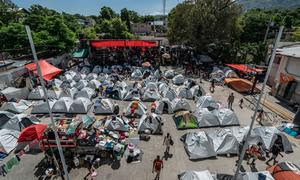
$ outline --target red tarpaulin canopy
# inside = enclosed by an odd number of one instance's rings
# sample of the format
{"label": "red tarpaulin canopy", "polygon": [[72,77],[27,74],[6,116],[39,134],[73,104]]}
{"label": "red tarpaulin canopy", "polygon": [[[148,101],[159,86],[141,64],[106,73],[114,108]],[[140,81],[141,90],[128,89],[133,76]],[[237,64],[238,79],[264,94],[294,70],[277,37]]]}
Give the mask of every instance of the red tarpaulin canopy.
{"label": "red tarpaulin canopy", "polygon": [[[41,70],[42,76],[44,80],[48,81],[52,79],[57,75],[62,72],[62,70],[50,64],[45,60],[41,60],[37,62],[39,63]],[[37,74],[36,64],[34,63],[29,64],[25,65],[26,69],[27,69],[35,74]]]}
{"label": "red tarpaulin canopy", "polygon": [[232,68],[243,72],[246,73],[262,72],[264,70],[256,68],[252,68],[246,65],[242,64],[225,64],[228,66]]}
{"label": "red tarpaulin canopy", "polygon": [[18,139],[18,142],[22,142],[31,141],[37,140],[41,138],[43,133],[45,130],[47,126],[48,125],[42,124],[34,124],[36,125],[32,125],[22,130],[22,131]]}
{"label": "red tarpaulin canopy", "polygon": [[149,41],[137,40],[93,40],[95,41],[90,41],[90,45],[95,48],[110,47],[153,47],[157,46],[156,42]]}

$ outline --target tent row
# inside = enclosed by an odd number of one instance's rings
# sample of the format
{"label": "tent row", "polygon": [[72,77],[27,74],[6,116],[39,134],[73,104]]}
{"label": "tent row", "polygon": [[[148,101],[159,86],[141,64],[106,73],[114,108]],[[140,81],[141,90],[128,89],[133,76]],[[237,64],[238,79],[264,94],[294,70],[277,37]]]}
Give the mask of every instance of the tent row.
{"label": "tent row", "polygon": [[[90,99],[83,97],[79,97],[74,100],[72,98],[68,97],[63,97],[58,100],[53,100],[49,101],[50,108],[53,113],[68,113],[81,114],[85,114],[88,112],[92,105],[92,103]],[[31,113],[34,114],[45,114],[49,113],[48,110],[48,104],[45,102],[40,102],[32,106],[33,107]]]}
{"label": "tent row", "polygon": [[[238,127],[234,127],[229,129],[222,129],[210,130],[206,132],[202,131],[196,132],[190,132],[181,137],[181,141],[182,140],[187,153],[190,159],[194,160],[199,159],[214,157],[218,155],[234,154],[238,154],[238,149],[239,145],[244,139],[248,131],[249,127],[242,128]],[[269,127],[262,126],[253,129],[250,138],[249,145],[256,144],[259,142],[262,142],[264,147],[269,151],[273,145],[278,138],[282,139],[283,147],[283,151],[287,153],[293,152],[291,144],[285,135],[279,131],[274,127]]]}

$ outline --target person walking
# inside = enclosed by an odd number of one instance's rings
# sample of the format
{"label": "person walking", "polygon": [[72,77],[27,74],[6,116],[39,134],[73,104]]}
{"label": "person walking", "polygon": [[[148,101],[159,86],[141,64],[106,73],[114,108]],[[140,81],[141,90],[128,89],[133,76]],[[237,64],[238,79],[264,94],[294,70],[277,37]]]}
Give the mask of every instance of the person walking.
{"label": "person walking", "polygon": [[[257,145],[252,145],[249,150],[249,151],[250,156],[247,161],[248,166],[249,164],[254,166],[255,165],[255,161],[259,158],[262,157],[263,149],[262,145],[264,145],[260,142],[259,141]],[[251,158],[253,159],[251,163],[250,162]]]}
{"label": "person walking", "polygon": [[282,158],[283,156],[280,152],[281,150],[280,145],[280,141],[279,143],[278,138],[272,147],[270,151],[272,153],[272,157],[267,161],[266,160],[266,164],[270,166],[269,162],[273,160],[274,160],[273,163],[274,166],[277,162],[276,159],[278,156],[279,154]]}
{"label": "person walking", "polygon": [[168,132],[167,134],[164,138],[163,145],[167,146],[166,147],[165,153],[168,155],[169,155],[170,147],[172,143],[173,139],[172,141],[172,138]]}
{"label": "person walking", "polygon": [[210,89],[211,93],[214,93],[215,89],[215,81],[216,80],[212,79]]}
{"label": "person walking", "polygon": [[163,163],[162,158],[161,160],[159,154],[157,157],[153,162],[153,166],[152,171],[153,174],[155,169],[156,175],[156,176],[154,180],[159,180],[160,176],[161,169],[163,168]]}
{"label": "person walking", "polygon": [[243,103],[244,101],[242,97],[239,102],[239,105],[242,110],[243,108]]}
{"label": "person walking", "polygon": [[235,94],[231,93],[228,98],[227,100],[228,104],[228,108],[232,110],[233,110],[232,107],[234,100],[234,95]]}

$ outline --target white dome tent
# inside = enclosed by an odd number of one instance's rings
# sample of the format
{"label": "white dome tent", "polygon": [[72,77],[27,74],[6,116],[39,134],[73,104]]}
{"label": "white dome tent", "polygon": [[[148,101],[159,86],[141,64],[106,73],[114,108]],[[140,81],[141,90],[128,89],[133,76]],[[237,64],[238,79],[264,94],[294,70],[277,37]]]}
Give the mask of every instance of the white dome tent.
{"label": "white dome tent", "polygon": [[89,81],[94,80],[96,80],[98,77],[98,75],[94,73],[92,73],[88,74],[85,78],[85,80]]}
{"label": "white dome tent", "polygon": [[175,76],[175,74],[174,70],[169,70],[165,72],[164,75],[166,78],[171,79]]}
{"label": "white dome tent", "polygon": [[14,113],[21,113],[27,110],[32,104],[31,102],[25,100],[21,100],[18,102],[6,102],[1,106],[0,110],[3,111],[8,111]]}
{"label": "white dome tent", "polygon": [[[48,106],[46,102],[41,101],[41,102],[36,103],[38,104],[33,105],[31,112],[31,114],[47,114],[49,113],[48,108]],[[53,106],[57,100],[49,100],[50,109],[52,109]]]}
{"label": "white dome tent", "polygon": [[140,134],[147,133],[145,132],[150,131],[150,134],[162,134],[162,121],[161,117],[157,115],[152,113],[152,114],[148,116],[149,115],[145,114],[140,118],[138,126],[138,133]]}
{"label": "white dome tent", "polygon": [[[125,116],[128,117],[140,117],[145,114],[146,114],[147,110],[146,106],[142,103],[138,101],[132,101],[128,106],[125,111]],[[133,107],[135,103],[136,105],[137,106],[135,110],[133,110]]]}
{"label": "white dome tent", "polygon": [[168,89],[162,92],[162,97],[165,98],[169,99],[170,101],[174,100],[177,96],[177,95],[174,89],[170,88],[168,88]]}
{"label": "white dome tent", "polygon": [[172,105],[173,112],[181,111],[182,110],[191,111],[191,108],[188,102],[186,101],[188,100],[177,98],[175,98],[172,102],[171,101]]}
{"label": "white dome tent", "polygon": [[160,92],[164,92],[164,91],[168,90],[169,86],[165,83],[159,83],[158,88],[158,89]]}
{"label": "white dome tent", "polygon": [[143,77],[143,73],[140,71],[142,70],[136,69],[132,72],[131,77],[133,79],[141,79]]}
{"label": "white dome tent", "polygon": [[181,86],[182,87],[178,87],[176,91],[177,97],[182,98],[189,99],[193,99],[193,96],[191,92],[187,87]]}
{"label": "white dome tent", "polygon": [[98,99],[95,101],[94,108],[94,114],[114,114],[114,111],[117,105],[114,103],[109,99]]}
{"label": "white dome tent", "polygon": [[200,97],[204,95],[204,90],[198,85],[196,85],[190,88],[191,95],[192,93],[193,98]]}
{"label": "white dome tent", "polygon": [[140,95],[138,90],[136,89],[131,89],[133,90],[129,90],[126,95],[125,95],[123,99],[124,101],[139,100],[140,99]]}
{"label": "white dome tent", "polygon": [[130,127],[126,124],[125,124],[124,120],[120,117],[113,116],[112,118],[106,121],[105,126],[108,130],[113,131],[128,132],[129,128]]}
{"label": "white dome tent", "polygon": [[80,91],[81,90],[87,86],[88,84],[89,83],[85,80],[81,80],[77,82],[74,86],[76,88]]}
{"label": "white dome tent", "polygon": [[58,87],[60,87],[62,84],[64,82],[59,79],[55,78],[53,79],[52,79],[50,84],[53,86]]}
{"label": "white dome tent", "polygon": [[69,112],[69,113],[78,114],[84,114],[88,113],[88,112],[92,105],[92,101],[91,103],[90,99],[82,97],[80,97],[73,101],[73,102],[70,107]]}
{"label": "white dome tent", "polygon": [[163,113],[171,114],[173,113],[172,104],[170,100],[166,98],[163,98],[157,101],[155,101],[156,106],[155,111],[155,113],[160,114],[165,114]]}
{"label": "white dome tent", "polygon": [[63,97],[56,101],[52,108],[52,112],[55,113],[68,113],[70,112],[70,108],[73,103],[73,99],[69,97]]}
{"label": "white dome tent", "polygon": [[95,90],[92,89],[88,87],[86,87],[82,89],[77,93],[75,94],[75,98],[82,97],[84,97],[90,99],[95,96]]}
{"label": "white dome tent", "polygon": [[49,91],[48,89],[48,98],[53,99],[59,99],[61,96],[63,92],[61,88],[56,87],[52,87]]}
{"label": "white dome tent", "polygon": [[220,124],[220,126],[231,126],[240,125],[239,119],[238,118],[235,113],[231,110],[226,108],[220,108],[218,113],[218,117]]}
{"label": "white dome tent", "polygon": [[207,95],[204,95],[206,96],[202,96],[197,99],[196,107],[199,108],[203,108],[212,107],[216,109],[220,108],[219,107],[219,105],[211,96]]}
{"label": "white dome tent", "polygon": [[92,73],[100,74],[102,71],[102,67],[98,65],[94,66],[94,67],[92,71]]}
{"label": "white dome tent", "polygon": [[142,97],[142,99],[143,101],[152,102],[157,100],[160,99],[160,95],[158,91],[153,89],[149,89],[145,91]]}
{"label": "white dome tent", "polygon": [[101,85],[101,84],[98,80],[94,79],[90,81],[89,81],[87,85],[87,87],[91,88],[92,89],[98,89]]}
{"label": "white dome tent", "polygon": [[36,88],[32,89],[32,90],[29,94],[27,99],[30,100],[40,100],[44,99],[44,95],[45,95],[43,90],[41,86],[37,86]]}
{"label": "white dome tent", "polygon": [[185,79],[183,75],[181,74],[177,75],[172,79],[173,84],[178,85],[182,85],[183,84]]}
{"label": "white dome tent", "polygon": [[70,88],[64,88],[62,94],[61,93],[60,98],[65,97],[67,97],[74,98],[75,94],[79,91],[74,87]]}

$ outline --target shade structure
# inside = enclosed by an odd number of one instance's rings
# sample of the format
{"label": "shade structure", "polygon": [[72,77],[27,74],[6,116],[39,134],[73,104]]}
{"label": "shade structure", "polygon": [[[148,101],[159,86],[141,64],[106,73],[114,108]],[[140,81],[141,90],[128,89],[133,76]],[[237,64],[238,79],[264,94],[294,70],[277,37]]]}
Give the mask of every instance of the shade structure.
{"label": "shade structure", "polygon": [[113,47],[153,47],[157,46],[156,42],[149,41],[137,40],[92,40],[94,41],[90,41],[90,43],[91,47],[96,48]]}
{"label": "shade structure", "polygon": [[[245,79],[241,78],[226,78],[225,81],[225,83],[233,89],[237,91],[238,92],[243,93],[250,92],[252,88],[253,85],[252,82],[249,81]],[[254,92],[260,92],[260,90],[259,89],[255,87]]]}
{"label": "shade structure", "polygon": [[264,71],[262,69],[254,68],[248,66],[244,64],[225,64],[228,66],[232,68],[242,72],[245,73],[253,73],[260,72]]}
{"label": "shade structure", "polygon": [[[62,70],[50,64],[45,60],[39,60],[38,62],[41,69],[42,78],[47,81],[51,80],[52,79],[60,73],[62,72]],[[35,74],[37,74],[37,68],[35,63],[33,63],[25,65],[25,68],[34,73]]]}
{"label": "shade structure", "polygon": [[289,162],[281,162],[267,169],[272,175],[273,176],[275,180],[300,180],[300,168],[296,164]]}
{"label": "shade structure", "polygon": [[22,130],[22,131],[18,139],[18,142],[23,142],[37,140],[41,138],[43,133],[47,127],[47,125],[43,124],[34,124],[36,125],[32,125]]}

